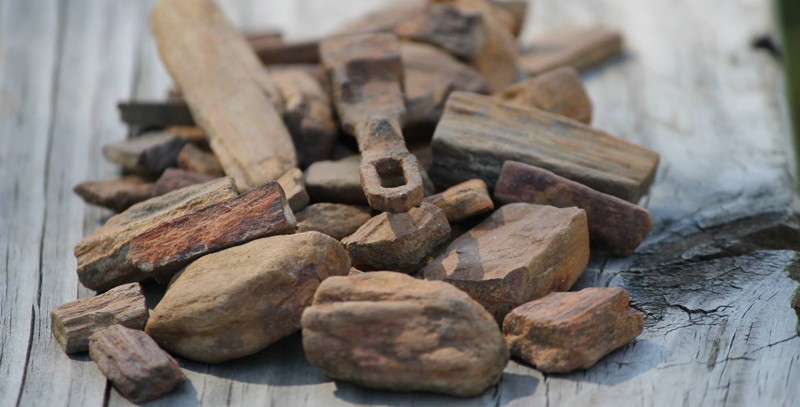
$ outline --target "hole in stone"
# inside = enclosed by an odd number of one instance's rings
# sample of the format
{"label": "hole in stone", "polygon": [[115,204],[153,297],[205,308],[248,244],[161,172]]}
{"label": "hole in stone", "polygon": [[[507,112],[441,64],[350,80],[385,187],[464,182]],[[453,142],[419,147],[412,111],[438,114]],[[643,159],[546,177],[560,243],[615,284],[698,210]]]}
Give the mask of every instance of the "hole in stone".
{"label": "hole in stone", "polygon": [[404,177],[401,162],[398,160],[390,158],[385,158],[376,162],[375,165],[376,170],[381,182],[381,186],[385,188],[390,188],[399,187],[405,185],[406,181]]}

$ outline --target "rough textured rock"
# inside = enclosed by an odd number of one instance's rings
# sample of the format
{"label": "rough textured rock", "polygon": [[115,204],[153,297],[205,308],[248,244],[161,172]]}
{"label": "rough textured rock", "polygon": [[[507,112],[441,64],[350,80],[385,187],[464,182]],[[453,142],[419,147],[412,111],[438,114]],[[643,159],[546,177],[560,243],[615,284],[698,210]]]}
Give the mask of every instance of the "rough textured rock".
{"label": "rough textured rock", "polygon": [[212,205],[229,200],[237,196],[235,184],[232,178],[222,178],[208,183],[189,187],[147,200],[133,206],[122,213],[109,219],[106,224],[87,236],[76,245],[75,252],[78,268],[77,272],[80,282],[88,288],[99,291],[103,291],[125,283],[141,281],[149,277],[134,267],[128,255],[130,242],[138,236],[164,223]]}
{"label": "rough textured rock", "polygon": [[111,209],[115,211],[120,212],[139,202],[149,199],[154,195],[154,184],[136,175],[132,175],[115,179],[103,181],[88,181],[80,183],[74,187],[74,192],[82,198],[85,202]]}
{"label": "rough textured rock", "polygon": [[426,197],[424,201],[432,204],[443,210],[449,222],[459,221],[478,214],[493,210],[494,205],[490,196],[485,182],[479,179],[474,179],[456,185],[440,193]]}
{"label": "rough textured rock", "polygon": [[585,212],[581,209],[573,208],[562,209],[546,206],[518,203],[503,206],[473,229],[451,242],[443,253],[421,271],[426,279],[446,281],[468,293],[479,302],[500,322],[509,311],[522,304],[544,296],[554,291],[567,291],[583,272],[589,260],[589,238]]}
{"label": "rough textured rock", "polygon": [[423,202],[421,206],[404,213],[395,214],[384,212],[370,219],[354,233],[342,240],[350,255],[353,266],[365,271],[386,270],[408,273],[416,272],[437,247],[447,241],[450,236],[450,227],[444,212],[434,205]]}
{"label": "rough textured rock", "polygon": [[294,213],[306,207],[310,201],[310,198],[306,190],[305,180],[302,171],[297,168],[292,168],[276,180],[283,190],[290,207]]}
{"label": "rough textured rock", "polygon": [[498,382],[508,361],[508,351],[491,316],[464,293],[447,284],[421,280],[393,272],[374,272],[328,279],[321,284],[314,297],[314,304],[305,310],[302,317],[303,345],[307,359],[334,378],[373,388],[397,391],[428,391],[466,397],[478,395]]}
{"label": "rough textured rock", "polygon": [[175,168],[168,168],[155,183],[154,190],[154,195],[162,195],[167,193],[173,191],[190,186],[204,183],[217,178],[218,177],[202,173],[192,172]]}
{"label": "rough textured rock", "polygon": [[635,202],[648,192],[655,177],[659,154],[573,120],[536,109],[499,101],[491,97],[454,91],[448,100],[443,117],[437,126],[432,143],[434,160],[429,172],[433,182],[445,187],[473,178],[482,178],[490,188],[494,187],[502,164],[508,159],[538,166],[602,192]]}
{"label": "rough textured rock", "polygon": [[503,322],[503,333],[512,355],[520,358],[533,365],[540,371],[562,373],[590,367],[603,357],[615,349],[628,343],[643,331],[643,315],[629,306],[629,297],[626,290],[618,287],[602,288],[591,287],[577,292],[554,293],[516,308],[510,312]]}
{"label": "rough textured rock", "polygon": [[66,353],[82,352],[88,350],[90,336],[97,331],[115,324],[120,324],[129,328],[138,329],[143,329],[148,318],[149,312],[140,286],[137,282],[117,287],[94,297],[80,299],[63,304],[51,311],[51,321],[53,335]]}
{"label": "rough textured rock", "polygon": [[366,205],[367,201],[360,184],[360,177],[359,172],[360,160],[359,156],[352,156],[336,161],[321,161],[313,163],[305,172],[305,178],[308,194],[314,202],[329,202],[358,205]]}
{"label": "rough textured rock", "polygon": [[167,132],[148,133],[103,147],[103,153],[108,160],[121,166],[124,170],[147,176],[158,176],[168,168],[177,166],[177,158],[181,150],[188,142],[184,139]]}
{"label": "rough textured rock", "polygon": [[213,154],[202,150],[193,144],[188,144],[178,153],[177,162],[178,167],[187,171],[206,174],[216,177],[220,177],[225,174],[217,159]]}
{"label": "rough textured rock", "polygon": [[296,214],[298,232],[317,231],[325,234],[339,240],[356,232],[361,226],[372,218],[372,213],[370,207],[328,203],[318,203],[309,206]]}
{"label": "rough textured rock", "polygon": [[153,400],[169,392],[186,381],[186,377],[175,360],[158,346],[148,335],[139,330],[130,329],[120,325],[113,325],[94,334],[91,338],[89,350],[91,359],[95,362],[99,369],[125,398],[134,403],[142,403]]}
{"label": "rough textured rock", "polygon": [[164,223],[138,236],[131,241],[128,255],[135,267],[163,281],[168,281],[178,269],[199,257],[262,237],[279,234],[293,233],[296,229],[296,222],[282,189],[277,182],[272,182],[254,188],[235,198],[194,212]]}
{"label": "rough textured rock", "polygon": [[587,69],[621,53],[623,49],[623,42],[621,34],[616,31],[599,27],[592,28],[570,28],[550,32],[545,36],[533,40],[529,45],[525,46],[519,56],[520,67],[530,76],[537,75],[560,66],[570,66],[580,70]]}
{"label": "rough textured rock", "polygon": [[593,108],[579,72],[570,66],[563,66],[511,85],[492,95],[501,100],[539,109],[570,118],[589,125],[591,121]]}
{"label": "rough textured rock", "polygon": [[617,255],[630,256],[649,233],[653,225],[652,217],[649,211],[641,207],[613,196],[599,192],[578,183],[559,176],[549,171],[529,165],[513,161],[506,161],[503,165],[495,190],[495,198],[502,203],[523,202],[535,204],[549,205],[561,208],[578,207],[586,211],[591,242],[593,246],[604,248]]}
{"label": "rough textured rock", "polygon": [[173,282],[162,300],[153,311],[145,330],[165,349],[189,359],[206,362],[220,362],[252,354],[299,329],[302,310],[309,305],[320,282],[329,276],[346,275],[350,269],[350,262],[344,247],[334,239],[315,231],[261,239],[205,256],[190,264]]}

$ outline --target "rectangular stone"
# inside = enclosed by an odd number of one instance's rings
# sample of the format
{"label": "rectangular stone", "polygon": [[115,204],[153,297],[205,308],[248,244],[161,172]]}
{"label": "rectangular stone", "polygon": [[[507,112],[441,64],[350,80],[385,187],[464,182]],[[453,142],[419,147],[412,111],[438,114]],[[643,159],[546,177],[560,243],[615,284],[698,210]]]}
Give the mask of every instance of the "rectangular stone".
{"label": "rectangular stone", "polygon": [[600,27],[590,28],[570,28],[552,31],[545,36],[535,39],[528,45],[524,46],[519,58],[519,65],[528,76],[537,75],[560,66],[571,66],[579,70],[587,69],[620,54],[623,49],[623,40],[621,34],[617,31]]}

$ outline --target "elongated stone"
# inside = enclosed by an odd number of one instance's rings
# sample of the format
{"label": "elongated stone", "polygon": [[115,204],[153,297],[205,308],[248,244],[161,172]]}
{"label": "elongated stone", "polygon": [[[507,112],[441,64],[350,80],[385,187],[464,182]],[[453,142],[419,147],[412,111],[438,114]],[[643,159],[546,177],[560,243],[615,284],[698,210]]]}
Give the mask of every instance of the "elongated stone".
{"label": "elongated stone", "polygon": [[193,172],[175,168],[168,168],[156,182],[154,188],[154,195],[162,195],[172,191],[190,186],[204,183],[212,180],[218,177],[206,174]]}
{"label": "elongated stone", "polygon": [[278,340],[295,332],[300,328],[300,317],[303,309],[311,304],[314,293],[321,281],[329,277],[346,275],[350,269],[350,261],[344,248],[337,240],[317,232],[308,232],[264,238],[202,257],[188,266],[173,282],[162,300],[153,311],[145,329],[161,346],[173,353],[193,360],[213,363],[241,357],[257,352]]}
{"label": "elongated stone", "polygon": [[570,66],[563,66],[540,74],[526,80],[513,84],[492,95],[501,100],[539,109],[570,118],[590,125],[593,110],[591,101],[585,89],[579,72]]}
{"label": "elongated stone", "polygon": [[159,280],[168,281],[177,270],[192,261],[202,256],[255,239],[271,235],[293,233],[296,228],[296,222],[282,189],[277,182],[270,182],[247,192],[235,198],[197,211],[164,223],[134,238],[130,244],[129,256],[134,266],[146,274],[157,276]]}
{"label": "elongated stone", "polygon": [[582,28],[575,27],[551,31],[545,36],[533,39],[530,44],[524,46],[519,56],[519,64],[528,76],[534,76],[560,66],[570,66],[580,70],[587,69],[620,54],[623,49],[623,39],[619,32],[602,27]]}
{"label": "elongated stone", "polygon": [[151,132],[113,144],[103,147],[103,153],[108,160],[121,166],[124,170],[147,176],[156,177],[168,168],[177,166],[177,158],[181,150],[188,142],[184,139],[167,132]]}
{"label": "elongated stone", "polygon": [[89,350],[89,338],[94,333],[115,324],[120,324],[126,327],[136,329],[143,329],[148,318],[149,312],[140,286],[137,282],[117,287],[94,297],[80,299],[63,304],[51,312],[51,320],[53,336],[61,346],[65,353],[83,352]]}
{"label": "elongated stone", "polygon": [[128,102],[122,102],[118,104],[121,121],[129,125],[143,129],[150,128],[160,128],[172,126],[193,126],[195,122],[189,109],[184,102],[153,102],[132,101]]}
{"label": "elongated stone", "polygon": [[136,175],[132,175],[115,179],[103,181],[88,181],[80,183],[74,187],[74,192],[78,195],[86,202],[95,205],[101,206],[119,212],[123,211],[133,205],[148,199],[154,196],[154,184]]}
{"label": "elongated stone", "polygon": [[577,207],[585,210],[587,218],[590,237],[592,245],[607,249],[614,254],[622,256],[630,256],[645,238],[652,228],[653,224],[650,212],[641,207],[613,196],[599,192],[578,183],[559,176],[549,171],[533,166],[513,161],[506,161],[501,170],[501,174],[495,189],[495,198],[502,203],[522,202],[554,206],[560,208]]}
{"label": "elongated stone", "polygon": [[568,290],[583,272],[589,260],[589,239],[585,213],[582,209],[572,208],[562,209],[546,206],[518,203],[503,206],[473,229],[451,242],[445,251],[420,271],[426,279],[446,281],[463,290],[484,306],[500,322],[514,308],[522,304],[544,296],[551,292]]}
{"label": "elongated stone", "polygon": [[364,206],[355,206],[331,203],[318,203],[309,206],[296,214],[298,232],[317,231],[325,234],[339,240],[356,232],[361,226],[372,218],[371,208]]}
{"label": "elongated stone", "polygon": [[498,382],[509,359],[508,351],[492,317],[465,293],[445,283],[420,280],[394,272],[371,272],[342,277],[333,277],[321,283],[315,295],[313,305],[305,310],[302,317],[303,345],[307,359],[331,377],[372,388],[396,391],[428,391],[464,397],[479,395]]}
{"label": "elongated stone", "polygon": [[358,205],[366,205],[367,201],[360,183],[360,176],[359,172],[360,162],[360,156],[353,156],[335,161],[321,161],[313,163],[305,172],[306,187],[309,195],[314,202],[328,202]]}
{"label": "elongated stone", "polygon": [[494,209],[494,205],[490,196],[485,182],[479,179],[474,179],[456,185],[440,193],[426,197],[424,201],[432,204],[443,210],[449,222],[455,222],[482,213],[490,211]]}
{"label": "elongated stone", "polygon": [[141,281],[149,277],[138,270],[131,261],[128,254],[131,241],[138,236],[164,223],[209,206],[237,197],[235,184],[232,178],[222,178],[208,183],[185,188],[157,197],[146,200],[109,219],[106,224],[89,235],[76,245],[75,251],[78,267],[77,271],[80,282],[88,288],[98,291],[104,291],[122,284]]}
{"label": "elongated stone", "polygon": [[177,158],[178,167],[187,171],[195,172],[210,175],[216,177],[220,177],[225,174],[215,156],[211,153],[202,150],[193,144],[187,144],[180,152]]}
{"label": "elongated stone", "polygon": [[416,272],[437,247],[447,241],[450,236],[450,227],[444,212],[433,204],[423,202],[421,206],[404,213],[392,213],[384,212],[370,219],[354,233],[342,240],[350,255],[353,266],[363,271],[386,270],[408,273]]}
{"label": "elongated stone", "polygon": [[507,315],[502,325],[504,336],[512,355],[520,358],[544,372],[562,373],[590,367],[610,352],[628,343],[643,331],[643,316],[629,306],[629,296],[625,289],[617,287],[603,288],[591,287],[576,292],[552,293],[544,297],[517,307]]}
{"label": "elongated stone", "polygon": [[169,392],[187,380],[177,362],[157,345],[148,335],[141,331],[127,328],[121,325],[115,325],[92,334],[89,350],[90,356],[103,374],[125,398],[134,403],[142,403],[153,400]]}

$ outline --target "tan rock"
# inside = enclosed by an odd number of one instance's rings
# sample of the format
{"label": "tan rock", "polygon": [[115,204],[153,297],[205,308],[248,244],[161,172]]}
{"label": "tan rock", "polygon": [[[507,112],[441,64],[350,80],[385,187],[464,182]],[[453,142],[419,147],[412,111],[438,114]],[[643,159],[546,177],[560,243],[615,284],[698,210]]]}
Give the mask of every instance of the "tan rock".
{"label": "tan rock", "polygon": [[201,184],[217,178],[218,177],[202,173],[192,172],[175,168],[168,168],[155,183],[154,190],[154,195],[162,195],[172,191],[187,187],[193,185]]}
{"label": "tan rock", "polygon": [[503,325],[504,336],[512,354],[533,365],[540,371],[562,373],[590,367],[607,354],[631,341],[643,331],[643,316],[629,306],[629,297],[627,291],[619,287],[599,288],[592,287],[576,292],[554,293],[516,308],[505,318]]}
{"label": "tan rock", "polygon": [[122,211],[137,203],[141,202],[154,196],[154,184],[136,175],[132,175],[115,179],[100,181],[88,181],[80,183],[74,187],[74,192],[82,198],[87,203],[111,209],[118,212]]}
{"label": "tan rock", "polygon": [[315,294],[313,305],[305,310],[302,317],[303,345],[308,360],[330,376],[367,387],[396,391],[428,391],[466,397],[478,395],[498,382],[508,361],[508,351],[491,316],[466,294],[448,284],[420,280],[394,272],[372,272],[346,277],[333,277],[323,282]]}
{"label": "tan rock", "polygon": [[283,189],[290,207],[294,213],[300,211],[310,203],[310,198],[307,192],[303,172],[297,168],[292,168],[276,180]]}
{"label": "tan rock", "polygon": [[312,164],[305,172],[306,185],[308,194],[314,202],[330,202],[357,205],[366,205],[367,201],[360,184],[360,176],[359,172],[360,160],[356,155],[357,159],[346,158],[336,161],[319,161]]}
{"label": "tan rock", "polygon": [[620,54],[623,50],[623,39],[620,32],[602,27],[574,27],[548,31],[546,35],[534,39],[524,47],[519,56],[519,64],[528,76],[537,75],[560,66],[570,66],[580,70],[588,69]]}
{"label": "tan rock", "polygon": [[344,247],[336,240],[316,231],[261,239],[205,256],[192,263],[175,279],[162,300],[153,311],[145,329],[161,346],[173,353],[193,360],[205,362],[220,362],[252,354],[299,329],[302,310],[309,305],[321,280],[333,275],[347,275],[350,269],[350,262]]}
{"label": "tan rock", "polygon": [[217,177],[223,176],[224,172],[216,157],[212,153],[204,151],[193,144],[187,144],[180,152],[177,158],[178,167],[187,171],[201,173],[211,175]]}
{"label": "tan rock", "polygon": [[575,208],[559,209],[553,207],[518,203],[502,206],[489,217],[467,233],[454,240],[443,253],[421,271],[426,279],[446,281],[465,291],[481,304],[501,323],[506,314],[519,305],[544,296],[554,291],[567,291],[583,272],[589,258],[589,238],[585,211]]}
{"label": "tan rock", "polygon": [[546,111],[573,119],[586,124],[591,124],[593,108],[579,72],[574,68],[567,66],[562,66],[509,86],[492,96],[502,100]]}
{"label": "tan rock", "polygon": [[484,181],[479,179],[473,179],[456,185],[440,193],[426,197],[424,201],[432,204],[443,210],[449,222],[454,222],[465,219],[478,214],[490,211],[495,208],[486,185]]}
{"label": "tan rock", "polygon": [[296,214],[298,232],[317,231],[325,234],[339,240],[354,233],[365,223],[372,218],[372,213],[370,207],[328,203],[318,203],[309,206]]}
{"label": "tan rock", "polygon": [[429,255],[440,245],[447,241],[450,235],[450,227],[444,212],[434,205],[423,202],[421,206],[404,213],[392,213],[384,212],[370,219],[353,234],[342,240],[348,250],[353,266],[365,271],[380,270],[389,270],[407,273],[414,273],[422,266]]}

